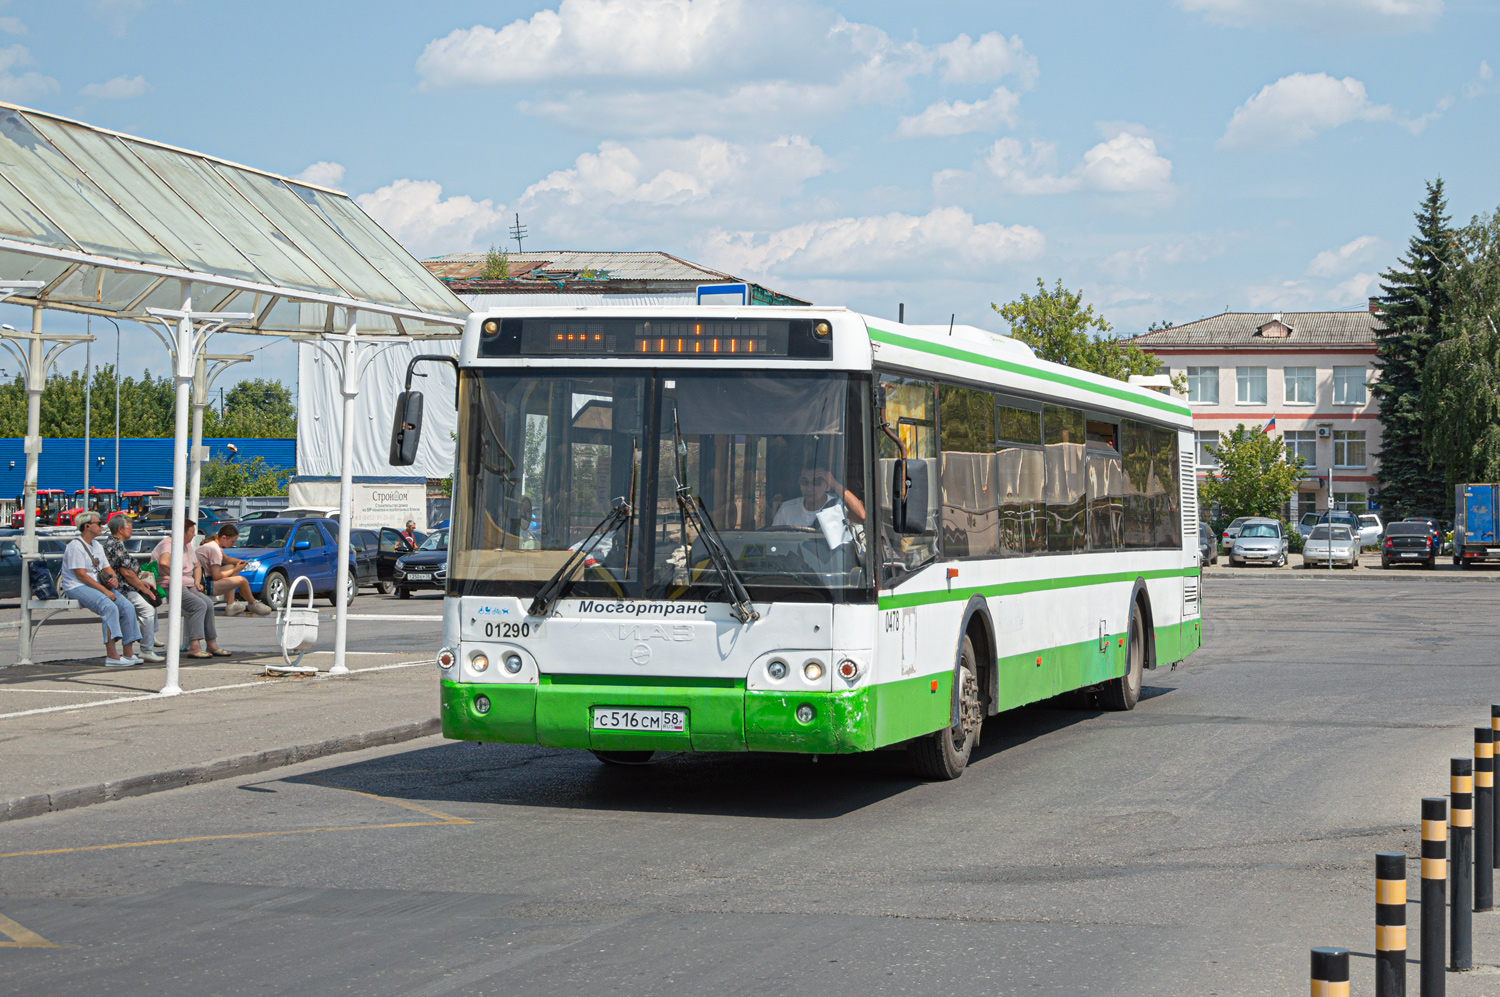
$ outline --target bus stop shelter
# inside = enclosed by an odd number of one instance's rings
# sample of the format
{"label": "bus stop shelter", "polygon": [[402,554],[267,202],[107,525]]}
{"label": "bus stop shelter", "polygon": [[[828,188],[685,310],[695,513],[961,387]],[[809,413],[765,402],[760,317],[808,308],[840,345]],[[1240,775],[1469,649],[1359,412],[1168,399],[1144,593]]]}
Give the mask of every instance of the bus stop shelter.
{"label": "bus stop shelter", "polygon": [[[23,558],[36,559],[35,518],[40,399],[47,371],[61,351],[89,337],[46,332],[43,319],[48,309],[140,322],[157,332],[171,360],[176,393],[171,549],[172,564],[182,564],[185,515],[196,517],[198,471],[206,455],[197,434],[189,443],[189,410],[196,407],[195,425],[201,434],[201,393],[214,365],[231,359],[210,354],[208,341],[219,332],[289,337],[314,344],[340,367],[344,402],[334,674],[345,673],[353,401],[365,366],[381,344],[458,336],[469,309],[343,193],[239,164],[0,102],[0,300],[33,309],[29,331],[5,330],[2,339],[25,373],[28,392]],[[171,571],[164,695],[177,695],[181,629],[182,573]],[[22,569],[21,661],[30,660],[31,606],[28,570]]]}

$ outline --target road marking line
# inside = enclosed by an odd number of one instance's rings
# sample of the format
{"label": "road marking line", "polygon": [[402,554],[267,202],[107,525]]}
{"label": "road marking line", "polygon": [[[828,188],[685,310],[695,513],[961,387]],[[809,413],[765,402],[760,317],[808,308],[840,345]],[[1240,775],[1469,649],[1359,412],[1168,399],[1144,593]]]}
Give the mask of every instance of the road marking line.
{"label": "road marking line", "polygon": [[[248,839],[266,837],[412,827],[471,825],[473,821],[418,804],[394,799],[338,785],[319,777],[293,777],[282,781],[315,785],[336,789],[427,815],[438,819],[430,821],[397,822],[380,824],[233,833],[63,848],[0,853],[0,859],[18,857],[53,855],[211,841]],[[0,915],[0,932],[11,934],[6,924],[14,924]]]}
{"label": "road marking line", "polygon": [[12,941],[0,942],[0,947],[23,947],[54,948],[59,946],[46,940],[39,935],[0,913],[0,933],[9,937]]}
{"label": "road marking line", "polygon": [[[167,698],[157,692],[114,699],[36,708],[8,713],[0,714],[0,720],[35,715]],[[184,690],[180,695],[191,695],[259,686],[270,686],[275,684],[263,679],[258,681]],[[350,669],[350,673],[357,673],[413,667],[431,664],[430,658],[412,661]],[[0,687],[0,692],[7,691]]]}

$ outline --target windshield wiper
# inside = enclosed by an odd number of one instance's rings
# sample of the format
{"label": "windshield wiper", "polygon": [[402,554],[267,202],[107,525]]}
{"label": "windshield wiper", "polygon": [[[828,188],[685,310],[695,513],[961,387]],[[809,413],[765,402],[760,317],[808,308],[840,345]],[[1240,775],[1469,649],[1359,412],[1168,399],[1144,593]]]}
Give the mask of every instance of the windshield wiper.
{"label": "windshield wiper", "polygon": [[575,571],[584,564],[603,540],[622,525],[632,520],[634,508],[630,501],[622,499],[594,528],[557,571],[545,583],[534,598],[528,610],[528,615],[539,617],[547,616],[556,602],[564,596],[575,580]]}
{"label": "windshield wiper", "polygon": [[[675,404],[673,417],[678,469],[675,495],[684,522],[684,543],[686,548],[686,528],[689,522],[702,542],[719,577],[732,614],[740,623],[750,623],[759,619],[760,615],[754,607],[749,594],[733,565],[732,560],[720,535],[701,499],[694,497],[685,482],[686,448],[682,440]],[[685,565],[691,548],[684,550]]]}

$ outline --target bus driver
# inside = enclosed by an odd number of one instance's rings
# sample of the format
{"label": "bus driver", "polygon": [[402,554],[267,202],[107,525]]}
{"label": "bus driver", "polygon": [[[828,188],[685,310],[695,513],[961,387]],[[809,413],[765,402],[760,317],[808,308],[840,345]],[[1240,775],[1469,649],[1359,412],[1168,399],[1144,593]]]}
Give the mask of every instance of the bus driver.
{"label": "bus driver", "polygon": [[811,528],[817,527],[816,513],[837,502],[850,523],[863,523],[865,519],[865,507],[853,493],[839,484],[830,471],[819,467],[804,467],[799,474],[801,497],[783,501],[774,515],[772,525]]}

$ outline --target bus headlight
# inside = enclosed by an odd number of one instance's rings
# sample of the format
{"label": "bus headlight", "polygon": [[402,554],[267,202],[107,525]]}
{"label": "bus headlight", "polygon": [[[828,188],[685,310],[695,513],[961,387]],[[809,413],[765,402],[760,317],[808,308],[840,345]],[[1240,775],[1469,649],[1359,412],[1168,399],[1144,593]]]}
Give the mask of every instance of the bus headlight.
{"label": "bus headlight", "polygon": [[815,717],[815,709],[810,705],[805,703],[800,705],[796,708],[795,715],[798,722],[804,724],[808,724],[812,722]]}
{"label": "bus headlight", "polygon": [[804,676],[808,681],[815,682],[821,679],[824,674],[824,666],[820,661],[813,659],[804,663],[803,670]]}
{"label": "bus headlight", "polygon": [[509,673],[514,675],[520,672],[523,667],[523,660],[520,655],[514,652],[510,652],[504,656],[503,663],[505,670]]}
{"label": "bus headlight", "polygon": [[767,673],[770,678],[775,681],[780,681],[786,678],[789,668],[786,662],[779,659],[774,659],[767,666]]}
{"label": "bus headlight", "polygon": [[473,704],[475,710],[479,715],[484,715],[488,713],[491,707],[491,703],[488,697],[484,695],[480,695],[474,698]]}
{"label": "bus headlight", "polygon": [[489,663],[486,655],[480,652],[477,652],[471,655],[470,660],[471,667],[478,672],[484,672],[487,668]]}

